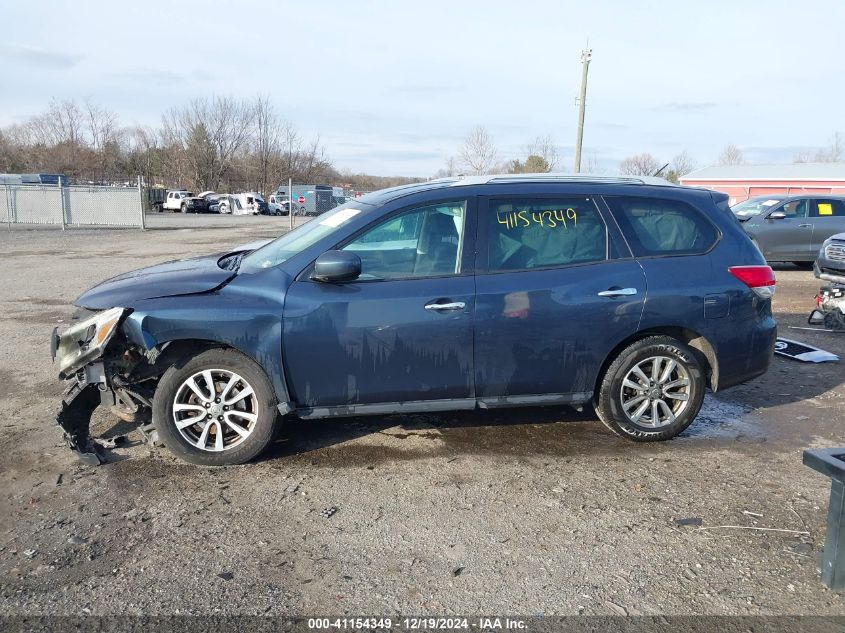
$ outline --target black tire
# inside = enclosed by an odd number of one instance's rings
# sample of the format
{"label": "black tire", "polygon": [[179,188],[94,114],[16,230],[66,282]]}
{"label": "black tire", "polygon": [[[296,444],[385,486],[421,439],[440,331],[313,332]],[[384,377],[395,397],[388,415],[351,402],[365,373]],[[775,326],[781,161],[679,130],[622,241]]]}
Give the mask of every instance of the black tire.
{"label": "black tire", "polygon": [[803,261],[794,261],[790,262],[799,269],[804,270],[812,270],[814,262],[810,261],[811,262]]}
{"label": "black tire", "polygon": [[[270,382],[263,370],[252,360],[240,352],[230,349],[215,348],[201,352],[194,356],[182,359],[165,371],[158,384],[153,401],[153,421],[163,443],[176,456],[192,464],[211,466],[241,464],[249,461],[261,453],[273,440],[277,414],[277,400]],[[187,379],[204,370],[225,370],[239,375],[253,388],[256,419],[248,436],[221,451],[204,450],[190,443],[177,428],[173,410],[174,400]],[[218,423],[216,429],[225,428],[222,423]]]}
{"label": "black tire", "polygon": [[[705,389],[705,375],[695,354],[691,349],[674,338],[667,336],[651,336],[635,342],[621,351],[607,369],[602,380],[598,395],[594,402],[596,412],[600,420],[614,433],[630,440],[643,442],[668,440],[683,432],[694,420],[702,405]],[[656,427],[635,423],[625,412],[622,405],[623,382],[630,371],[637,365],[653,357],[664,357],[673,360],[687,373],[688,381],[686,405],[672,423]]]}

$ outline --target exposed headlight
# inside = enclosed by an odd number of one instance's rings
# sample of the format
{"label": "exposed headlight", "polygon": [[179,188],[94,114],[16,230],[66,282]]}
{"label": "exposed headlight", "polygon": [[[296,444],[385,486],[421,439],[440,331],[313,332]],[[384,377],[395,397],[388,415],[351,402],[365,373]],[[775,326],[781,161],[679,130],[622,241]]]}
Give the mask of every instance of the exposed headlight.
{"label": "exposed headlight", "polygon": [[54,360],[59,359],[59,379],[65,379],[76,370],[101,356],[106,346],[113,336],[121,319],[127,310],[123,308],[113,308],[99,313],[85,320],[73,325],[59,335],[54,333],[54,341],[51,345],[55,347]]}

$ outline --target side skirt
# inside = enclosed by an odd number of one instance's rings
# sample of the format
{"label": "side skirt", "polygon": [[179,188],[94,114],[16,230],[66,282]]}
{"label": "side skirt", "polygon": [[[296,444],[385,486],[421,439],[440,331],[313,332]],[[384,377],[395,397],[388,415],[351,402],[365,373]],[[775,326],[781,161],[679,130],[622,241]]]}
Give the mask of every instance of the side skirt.
{"label": "side skirt", "polygon": [[300,408],[293,411],[301,419],[320,419],[324,418],[372,415],[406,414],[481,409],[507,408],[511,407],[579,404],[589,401],[593,392],[578,392],[576,393],[505,396],[490,398],[474,398],[397,402],[322,407]]}

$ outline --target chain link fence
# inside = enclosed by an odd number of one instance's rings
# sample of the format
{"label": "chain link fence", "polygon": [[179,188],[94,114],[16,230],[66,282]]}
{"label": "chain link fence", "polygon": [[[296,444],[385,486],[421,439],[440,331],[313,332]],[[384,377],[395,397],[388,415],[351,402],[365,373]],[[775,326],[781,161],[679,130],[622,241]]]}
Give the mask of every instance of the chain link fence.
{"label": "chain link fence", "polygon": [[124,187],[26,185],[0,185],[0,222],[7,224],[32,224],[65,226],[114,226],[146,228],[140,188]]}

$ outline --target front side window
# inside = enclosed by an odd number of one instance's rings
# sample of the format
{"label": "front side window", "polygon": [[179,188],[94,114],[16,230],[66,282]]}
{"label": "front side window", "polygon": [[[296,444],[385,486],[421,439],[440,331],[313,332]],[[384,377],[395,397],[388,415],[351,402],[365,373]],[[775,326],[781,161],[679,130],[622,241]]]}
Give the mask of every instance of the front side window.
{"label": "front side window", "polygon": [[812,206],[812,210],[811,217],[845,217],[845,204],[842,200],[834,199],[828,199],[826,200],[816,200]]}
{"label": "front side window", "polygon": [[560,198],[529,198],[498,200],[491,200],[487,221],[488,225],[488,267],[490,271],[504,271],[563,266],[605,260],[607,255],[607,235],[605,226],[592,200],[586,196]]}
{"label": "front side window", "polygon": [[466,200],[457,202],[439,203],[407,211],[391,218],[366,231],[342,249],[359,255],[362,262],[362,273],[359,279],[395,279],[452,275],[460,273],[460,263],[463,244],[466,215]]}
{"label": "front side window", "polygon": [[795,200],[785,203],[779,210],[788,218],[803,218],[807,216],[807,199],[798,199],[800,200]]}
{"label": "front side window", "polygon": [[702,254],[708,251],[718,240],[718,233],[714,226],[697,210],[684,202],[653,198],[625,197],[606,197],[606,201],[613,211],[622,230],[635,256],[684,255]]}

